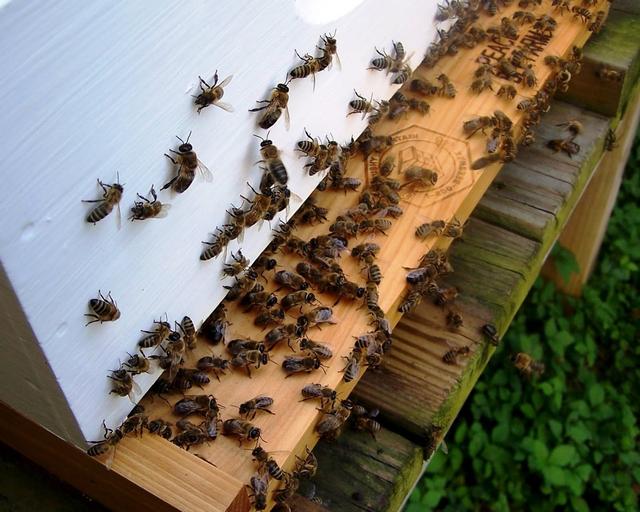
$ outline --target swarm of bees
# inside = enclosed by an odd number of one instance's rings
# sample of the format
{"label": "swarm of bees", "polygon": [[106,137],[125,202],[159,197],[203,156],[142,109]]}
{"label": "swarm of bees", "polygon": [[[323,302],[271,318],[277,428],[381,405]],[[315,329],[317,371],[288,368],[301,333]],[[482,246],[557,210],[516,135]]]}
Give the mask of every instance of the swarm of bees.
{"label": "swarm of bees", "polygon": [[[412,112],[427,115],[431,105],[422,98],[456,98],[456,87],[445,73],[416,77],[388,100],[376,100],[356,92],[348,113],[368,117],[368,127],[358,138],[341,145],[330,135],[320,139],[305,131],[295,148],[307,161],[303,166],[310,176],[323,173],[318,191],[357,192],[357,203],[332,220],[316,194],[310,198],[288,222],[279,222],[264,254],[251,262],[239,248],[227,255],[228,245],[236,239],[241,245],[245,230],[265,221],[270,222],[290,207],[289,172],[282,160],[282,148],[267,136],[258,135],[260,179],[238,206],[230,205],[228,221],[217,228],[199,257],[204,262],[224,254],[225,299],[197,330],[189,316],[171,325],[167,318],[157,320],[138,342],[139,353],[131,355],[108,375],[112,394],[133,399],[139,392],[134,376],[152,371],[155,364],[165,372],[149,391],[169,404],[177,420],[150,419],[141,407],[134,410],[117,429],[104,428],[104,439],[93,443],[87,452],[92,456],[109,455],[109,465],[119,441],[129,435],[155,434],[186,450],[216,441],[220,434],[250,447],[256,469],[247,486],[254,509],[265,510],[269,485],[277,481],[273,497],[282,509],[299,488],[300,480],[314,476],[318,462],[309,450],[286,472],[262,445],[261,418],[278,413],[272,396],[260,394],[239,402],[237,415],[222,419],[220,402],[207,391],[212,379],[221,380],[231,371],[251,377],[268,363],[278,363],[284,378],[299,382],[322,374],[330,361],[343,361],[342,378],[345,383],[355,382],[365,367],[378,368],[392,345],[391,326],[380,304],[380,286],[384,279],[380,240],[387,236],[395,220],[403,215],[402,194],[428,191],[438,183],[438,171],[417,163],[396,175],[395,157],[388,154],[395,138],[373,132],[382,119],[397,120]],[[425,56],[424,66],[434,68],[441,58],[486,41],[516,40],[523,25],[551,35],[558,24],[550,15],[533,13],[542,0],[519,0],[520,11],[485,30],[476,24],[480,11],[494,17],[511,0],[483,0],[471,3],[447,0],[438,8],[437,21],[456,19],[448,30],[441,30]],[[431,248],[407,274],[408,289],[398,311],[408,313],[427,297],[443,309],[449,330],[456,331],[464,325],[463,316],[454,305],[459,290],[444,285],[441,278],[454,271],[444,251]],[[314,431],[322,438],[335,439],[347,425],[375,437],[381,428],[377,412],[339,397],[335,389],[320,383],[300,384],[301,402],[312,402],[320,412]],[[287,130],[290,123],[288,106],[291,81],[311,76],[315,87],[315,74],[339,63],[335,33],[322,35],[318,56],[296,54],[302,61],[250,111],[258,113],[257,127],[269,131],[283,116]],[[516,48],[493,66],[480,61],[470,89],[479,94],[488,89],[509,102],[519,94],[512,81],[530,89],[539,86],[530,52]],[[462,129],[467,138],[483,134],[486,138],[486,154],[472,163],[473,170],[514,159],[517,147],[513,121],[500,109],[489,115],[477,115],[464,122]],[[545,57],[554,74],[537,93],[516,103],[525,118],[520,138],[524,144],[533,142],[532,131],[557,90],[565,90],[571,77],[580,71],[581,51],[575,47],[567,58]],[[355,338],[346,355],[336,354],[321,330],[339,322],[333,308],[342,300],[361,305],[370,319],[368,330]],[[198,170],[205,182],[211,181],[212,175],[193,150],[190,135],[166,155],[173,165],[173,177],[160,189],[182,194],[191,186]],[[405,84],[413,74],[402,42],[393,42],[391,53],[378,49],[369,69],[388,73],[393,84]],[[110,185],[97,180],[103,197],[85,202],[96,203],[85,219],[94,225],[118,208],[125,189],[118,178]],[[198,113],[212,105],[230,112],[234,108],[221,100],[232,75],[219,82],[216,70],[211,86],[199,76],[200,93],[194,97]],[[465,224],[455,218],[426,221],[415,229],[416,238],[461,237]],[[131,221],[165,217],[170,205],[160,201],[153,185],[147,197],[139,195],[131,210]],[[572,6],[568,1],[552,0],[556,11],[584,22],[593,33],[601,30],[605,12],[590,13],[588,6]],[[110,293],[105,296],[89,300],[90,323],[116,321],[121,314]],[[358,155],[365,159],[379,154],[380,165],[365,187],[359,179],[346,175],[347,162]],[[261,335],[230,337],[229,309],[251,316]],[[550,142],[548,146],[571,156],[581,149],[573,140],[583,129],[577,120],[560,124],[570,136]],[[540,375],[545,367],[521,352],[514,357],[514,364],[525,376]],[[470,345],[448,349],[442,356],[442,363],[455,366],[472,354]],[[198,359],[188,353],[195,349],[198,336],[215,347],[221,344],[227,354],[208,353]],[[326,231],[310,238],[300,235],[299,226],[327,224]],[[488,323],[481,328],[481,335],[495,346],[499,340],[496,327]],[[360,272],[346,272],[340,258],[349,251]],[[291,256],[284,267],[275,258],[280,252]],[[601,70],[602,79],[615,80],[613,71]],[[278,358],[277,346],[292,352]],[[172,404],[165,398],[174,393],[181,397]]]}

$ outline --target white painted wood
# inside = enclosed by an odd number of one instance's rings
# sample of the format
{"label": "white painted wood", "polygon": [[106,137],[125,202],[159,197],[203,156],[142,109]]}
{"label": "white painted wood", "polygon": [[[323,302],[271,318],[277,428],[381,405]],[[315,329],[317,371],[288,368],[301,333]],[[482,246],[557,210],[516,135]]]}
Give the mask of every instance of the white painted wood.
{"label": "white painted wood", "polygon": [[[133,352],[142,330],[166,312],[171,320],[189,314],[197,323],[207,316],[224,296],[220,275],[223,259],[201,263],[202,240],[226,219],[225,209],[247,191],[246,180],[256,184],[261,174],[254,162],[259,159],[255,114],[247,112],[298,63],[293,50],[312,53],[321,33],[336,30],[342,70],[335,67],[317,74],[315,93],[310,78],[291,83],[291,129],[287,132],[280,121],[269,136],[282,149],[293,192],[305,199],[322,176],[307,177],[293,150],[305,127],[313,134],[332,133],[338,141],[346,141],[365,127],[358,115],[345,118],[354,87],[368,96],[388,97],[395,91],[386,75],[366,70],[375,46],[390,49],[391,40],[402,40],[417,65],[434,35],[436,2],[419,0],[328,2],[309,0],[237,1],[177,0],[139,1],[113,0],[38,2],[14,0],[0,8],[0,101],[5,199],[0,206],[0,257],[10,284],[3,291],[18,301],[38,345],[29,347],[2,376],[0,398],[74,443],[99,438],[101,421],[117,425],[132,406],[128,399],[110,395],[107,375],[129,351]],[[175,134],[185,138],[192,129],[191,141],[201,160],[214,172],[213,184],[198,180],[180,197],[163,192],[159,198],[172,204],[168,218],[131,223],[124,218],[119,232],[113,214],[94,226],[84,221],[90,207],[80,201],[99,197],[96,178],[112,184],[118,171],[125,186],[123,217],[139,192],[146,196],[152,183],[159,189],[172,175],[164,153],[176,145]],[[198,74],[209,80],[217,68],[221,78],[234,74],[224,98],[236,108],[233,114],[212,106],[197,114],[190,95],[196,93]],[[112,292],[123,315],[117,322],[84,326],[87,303],[99,290]],[[23,386],[20,400],[4,385],[8,382],[26,382],[31,359],[41,359],[37,372],[51,371],[47,388]],[[253,259],[269,241],[269,225],[249,229],[244,239],[243,254]],[[35,415],[43,392],[51,396],[50,403],[67,403],[70,413],[54,421]],[[144,392],[158,375],[156,374],[135,378]],[[317,5],[341,10],[321,17]],[[14,331],[0,343],[10,345],[18,334]]]}

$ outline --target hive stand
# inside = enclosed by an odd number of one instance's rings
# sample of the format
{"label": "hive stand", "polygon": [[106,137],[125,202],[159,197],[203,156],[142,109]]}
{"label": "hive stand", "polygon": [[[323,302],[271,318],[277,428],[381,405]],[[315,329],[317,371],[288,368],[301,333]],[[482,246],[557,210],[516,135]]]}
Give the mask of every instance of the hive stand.
{"label": "hive stand", "polygon": [[[615,109],[616,117],[608,118],[568,103],[557,100],[537,131],[537,142],[533,147],[521,150],[516,160],[502,169],[474,211],[461,241],[454,243],[450,254],[455,271],[450,282],[460,287],[461,296],[458,300],[465,319],[464,329],[458,334],[445,330],[442,310],[430,304],[421,304],[417,311],[402,318],[394,333],[394,346],[381,370],[367,374],[354,390],[353,396],[365,404],[381,408],[382,433],[375,442],[365,434],[350,432],[335,443],[320,442],[315,451],[321,464],[315,481],[315,495],[330,511],[338,504],[343,511],[396,511],[423,471],[415,462],[412,451],[430,444],[428,433],[434,424],[446,433],[494,350],[478,334],[479,326],[493,320],[503,334],[539,273],[543,263],[558,236],[570,236],[573,216],[590,200],[589,192],[601,175],[611,177],[609,169],[624,169],[629,146],[637,130],[639,93],[636,87]],[[552,153],[543,146],[547,138],[556,137],[559,129],[554,125],[570,118],[579,119],[588,128],[578,140],[584,150],[571,160],[564,155]],[[594,38],[593,45],[598,47],[600,39],[608,40],[621,32],[619,24],[638,24],[640,14],[622,13],[615,3],[610,19],[601,34]],[[625,62],[626,80],[637,84],[638,72],[634,65],[640,48],[640,30],[632,34],[633,43],[622,46],[615,57]],[[443,364],[440,357],[451,347],[471,344],[474,354],[456,367]],[[403,446],[404,461],[391,479],[380,465],[385,452],[398,453],[398,446]],[[608,128],[617,126],[619,147],[611,153],[603,151],[604,138]],[[586,90],[585,82],[594,82],[594,76],[582,72],[575,80],[565,98],[571,102],[573,89]],[[373,448],[349,451],[356,437]],[[339,466],[346,452],[351,454],[349,463]],[[591,40],[585,48],[585,55],[592,55]],[[307,510],[300,500],[294,510]]]}

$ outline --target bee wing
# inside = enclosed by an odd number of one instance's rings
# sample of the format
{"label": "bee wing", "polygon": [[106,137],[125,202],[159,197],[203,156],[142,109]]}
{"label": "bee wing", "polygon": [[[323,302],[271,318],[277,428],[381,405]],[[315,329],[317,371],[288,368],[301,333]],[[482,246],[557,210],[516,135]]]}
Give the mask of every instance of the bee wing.
{"label": "bee wing", "polygon": [[215,102],[214,101],[213,105],[217,106],[228,112],[232,112],[234,111],[234,107],[231,105],[227,103],[219,101]]}
{"label": "bee wing", "polygon": [[198,159],[197,163],[198,163],[197,169],[199,170],[205,182],[211,182],[213,179],[213,175],[212,173],[203,162]]}
{"label": "bee wing", "polygon": [[342,70],[342,68],[341,61],[337,52],[335,54],[336,64],[338,69],[341,70]]}
{"label": "bee wing", "polygon": [[116,449],[116,445],[113,445],[109,447],[109,449],[108,454],[105,460],[105,465],[108,470],[110,470],[115,456]]}
{"label": "bee wing", "polygon": [[160,211],[154,218],[163,218],[167,216],[168,215],[168,211],[171,207],[171,204],[164,203],[162,206],[162,208]]}
{"label": "bee wing", "polygon": [[285,106],[284,110],[285,118],[284,116],[285,123],[285,127],[288,132],[290,128],[290,115],[289,111],[288,106]]}
{"label": "bee wing", "polygon": [[218,87],[222,87],[222,88],[228,85],[231,81],[233,77],[233,74],[227,77],[216,86]]}
{"label": "bee wing", "polygon": [[116,205],[116,221],[117,229],[120,230],[121,228],[121,211],[119,201]]}

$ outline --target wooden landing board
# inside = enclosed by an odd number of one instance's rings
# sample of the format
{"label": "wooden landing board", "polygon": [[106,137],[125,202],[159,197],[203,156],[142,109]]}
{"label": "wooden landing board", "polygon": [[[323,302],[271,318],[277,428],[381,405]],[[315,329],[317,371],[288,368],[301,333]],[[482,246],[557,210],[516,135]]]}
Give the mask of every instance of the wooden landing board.
{"label": "wooden landing board", "polygon": [[[582,71],[572,82],[567,94],[560,94],[558,98],[596,112],[613,117],[622,115],[636,83],[640,69],[640,12],[631,13],[618,7],[616,2],[602,31],[593,37],[585,48]],[[603,69],[617,72],[617,77],[608,79],[602,76]]]}
{"label": "wooden landing board", "polygon": [[[465,325],[457,333],[446,330],[443,310],[429,303],[421,304],[415,312],[404,317],[394,332],[394,346],[379,372],[368,372],[354,391],[354,396],[368,404],[375,404],[394,427],[414,438],[424,438],[427,430],[432,424],[448,428],[481,373],[493,350],[479,332],[485,322],[495,323],[504,332],[538,274],[544,259],[565,223],[603,152],[603,141],[610,122],[606,119],[560,102],[555,102],[537,132],[538,140],[535,145],[521,152],[515,161],[505,166],[478,205],[463,238],[452,246],[449,257],[456,271],[446,278],[447,283],[458,287],[461,292],[456,304],[464,317]],[[555,154],[543,147],[547,139],[558,129],[555,125],[569,118],[579,118],[588,128],[579,141],[584,148],[577,158],[569,159],[566,155]],[[452,347],[471,346],[471,357],[460,359],[458,365],[445,365],[440,358]]]}
{"label": "wooden landing board", "polygon": [[[389,153],[397,156],[399,173],[392,176],[401,178],[402,171],[416,161],[439,170],[438,185],[429,191],[404,195],[401,205],[405,211],[386,236],[359,237],[359,242],[369,238],[383,246],[378,262],[385,276],[380,289],[381,305],[395,323],[399,317],[396,312],[398,302],[405,289],[405,267],[412,266],[437,240],[420,243],[413,235],[416,225],[429,220],[457,218],[464,222],[501,167],[498,163],[480,171],[470,171],[471,162],[484,154],[484,137],[464,138],[462,123],[475,115],[491,115],[498,108],[512,117],[516,134],[523,117],[515,108],[516,103],[496,98],[490,91],[476,96],[469,91],[473,72],[484,46],[471,50],[461,51],[456,59],[446,58],[433,70],[419,69],[416,75],[432,78],[442,72],[447,74],[458,90],[455,100],[437,98],[432,101],[432,114],[426,117],[410,115],[399,123],[382,122],[375,134],[390,134],[395,142]],[[337,388],[341,397],[348,395],[356,382],[342,383],[343,356],[350,352],[354,337],[370,330],[366,311],[345,300],[333,309],[338,322],[335,326],[309,331],[310,338],[331,344],[335,356],[329,362],[325,372],[285,379],[280,365],[269,364],[255,371],[251,380],[242,372],[234,372],[207,386],[202,392],[214,394],[225,407],[222,411],[223,420],[235,416],[234,406],[258,394],[267,394],[275,398],[274,416],[258,415],[253,422],[261,428],[266,448],[285,469],[291,469],[296,455],[317,442],[313,429],[317,416],[314,404],[298,402],[300,389],[308,383],[317,382]],[[116,459],[113,469],[134,483],[153,490],[159,497],[182,506],[194,500],[199,510],[246,509],[247,504],[244,486],[255,470],[249,451],[240,449],[236,440],[221,437],[211,444],[193,448],[191,453],[177,450],[167,442],[145,436],[141,439],[126,438],[121,444],[124,456]],[[218,466],[208,467],[209,491],[215,498],[206,503],[192,496],[187,490],[151,481],[146,470],[161,463],[170,474],[172,464],[177,475],[183,466],[207,464],[192,455],[197,454]],[[545,54],[565,55],[574,44],[580,47],[589,36],[585,26],[570,16],[558,17],[556,34],[541,51],[534,66],[541,85],[548,77],[551,69],[541,64]],[[232,305],[230,309],[231,338],[246,337],[261,339],[266,331],[260,331],[253,326],[251,317]],[[356,194],[324,193],[317,196],[319,204],[330,209],[330,220],[356,203]],[[370,158],[366,163],[355,159],[350,162],[347,174],[367,182],[377,170],[377,158]],[[151,418],[162,417],[175,422],[176,418],[161,400],[148,398],[143,402]],[[358,265],[345,255],[340,263],[351,280],[363,283]],[[198,358],[211,354],[211,348],[201,341],[198,348],[188,355],[186,366],[191,367]],[[327,232],[328,223],[319,227],[299,230],[295,234],[304,239]],[[271,355],[278,364],[290,349],[278,347]],[[294,268],[296,259],[278,255],[280,266]],[[521,97],[533,96],[535,89],[520,90]],[[320,295],[323,304],[333,304],[333,297]],[[502,12],[506,17],[515,10],[515,6]],[[493,20],[481,20],[486,26],[497,21]],[[536,12],[543,13],[548,7],[547,3]],[[598,8],[606,8],[606,2],[600,1]],[[170,401],[175,402],[180,396],[171,396]],[[213,350],[221,355],[221,347]]]}

